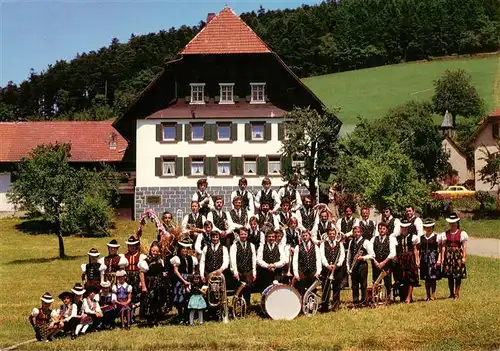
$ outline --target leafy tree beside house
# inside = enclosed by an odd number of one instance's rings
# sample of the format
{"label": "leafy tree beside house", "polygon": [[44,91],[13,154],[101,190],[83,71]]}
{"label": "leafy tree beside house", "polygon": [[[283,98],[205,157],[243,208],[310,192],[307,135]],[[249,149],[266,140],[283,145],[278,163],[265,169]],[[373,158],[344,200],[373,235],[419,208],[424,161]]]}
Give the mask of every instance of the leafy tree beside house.
{"label": "leafy tree beside house", "polygon": [[299,181],[305,185],[313,198],[318,194],[317,181],[320,179],[327,179],[332,172],[336,153],[338,134],[340,130],[341,124],[332,111],[319,112],[313,109],[307,108],[295,108],[285,115],[284,128],[281,133],[284,133],[282,153],[286,161],[299,161],[297,162],[286,162],[283,168],[283,179],[288,180],[295,176],[298,177]]}
{"label": "leafy tree beside house", "polygon": [[83,169],[76,169],[68,163],[71,153],[71,144],[56,144],[54,145],[41,145],[31,151],[30,155],[19,163],[16,178],[8,195],[9,201],[16,205],[25,209],[34,214],[40,212],[42,218],[51,223],[58,237],[59,249],[59,258],[66,257],[62,234],[100,231],[106,233],[112,223],[112,210],[110,203],[118,195],[118,180],[109,169],[102,172],[93,172]]}
{"label": "leafy tree beside house", "polygon": [[490,184],[492,191],[496,188],[496,192],[497,198],[496,205],[497,209],[500,209],[500,142],[497,141],[496,145],[497,151],[493,152],[488,149],[484,147],[480,149],[483,155],[480,159],[486,162],[483,168],[479,170],[480,178],[481,180]]}

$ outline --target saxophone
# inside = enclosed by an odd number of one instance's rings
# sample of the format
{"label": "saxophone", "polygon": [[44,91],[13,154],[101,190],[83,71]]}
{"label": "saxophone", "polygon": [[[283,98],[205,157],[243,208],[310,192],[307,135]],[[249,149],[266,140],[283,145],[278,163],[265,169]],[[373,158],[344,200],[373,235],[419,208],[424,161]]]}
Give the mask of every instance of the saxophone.
{"label": "saxophone", "polygon": [[241,282],[240,286],[238,288],[235,292],[232,302],[232,312],[233,318],[238,319],[246,317],[247,307],[246,301],[241,295],[242,292],[246,285],[246,283],[245,282]]}
{"label": "saxophone", "polygon": [[209,306],[214,308],[219,307],[221,310],[221,316],[224,323],[229,323],[228,310],[227,295],[225,278],[223,274],[217,275],[214,273],[210,273],[207,280],[208,284],[207,299]]}

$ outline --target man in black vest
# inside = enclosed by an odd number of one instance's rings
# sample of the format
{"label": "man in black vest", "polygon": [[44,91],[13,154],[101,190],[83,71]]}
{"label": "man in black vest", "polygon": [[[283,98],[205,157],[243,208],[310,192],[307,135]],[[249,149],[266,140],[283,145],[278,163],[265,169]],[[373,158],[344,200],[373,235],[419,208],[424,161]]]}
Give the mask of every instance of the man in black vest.
{"label": "man in black vest", "polygon": [[191,210],[192,212],[184,216],[182,223],[182,229],[184,234],[189,234],[193,242],[196,241],[197,234],[203,233],[203,226],[207,218],[200,213],[200,204],[196,201],[191,201]]}
{"label": "man in black vest", "polygon": [[248,191],[247,188],[248,183],[246,178],[243,177],[239,180],[238,185],[238,189],[232,192],[231,195],[231,202],[233,203],[234,198],[239,196],[242,200],[242,207],[245,211],[249,212],[253,215],[255,211],[254,206],[254,198],[251,192]]}
{"label": "man in black vest", "polygon": [[257,273],[256,270],[256,253],[255,246],[251,243],[247,241],[248,234],[246,228],[241,228],[239,231],[239,240],[235,241],[231,247],[230,254],[231,270],[236,281],[240,281],[247,284],[243,290],[243,295],[248,306],[250,306],[251,287],[255,281]]}
{"label": "man in black vest", "polygon": [[293,177],[287,185],[279,189],[278,196],[282,202],[284,198],[288,198],[291,205],[291,211],[294,212],[298,210],[298,209],[302,207],[302,202],[300,193],[297,191],[298,181],[297,177]]}
{"label": "man in black vest", "polygon": [[[353,228],[353,239],[349,244],[347,256],[347,268],[348,272],[351,276],[352,288],[353,304],[357,305],[365,303],[366,299],[367,278],[368,272],[368,262],[374,256],[372,247],[370,241],[364,239],[361,235],[361,229],[358,225]],[[361,301],[359,298],[359,291],[361,288]]]}
{"label": "man in black vest", "polygon": [[384,208],[384,212],[382,217],[382,221],[386,223],[388,228],[388,232],[387,235],[390,236],[399,236],[400,230],[400,220],[394,217],[393,217],[391,208],[387,206],[387,207]]}
{"label": "man in black vest", "polygon": [[266,288],[271,285],[276,278],[276,270],[284,266],[285,262],[285,256],[279,246],[275,241],[275,235],[274,231],[268,231],[265,236],[266,242],[259,247],[257,251],[257,286],[259,291],[261,292]]}
{"label": "man in black vest", "polygon": [[319,215],[319,219],[314,226],[311,232],[312,236],[312,240],[315,244],[320,245],[322,241],[324,241],[330,228],[335,227],[335,223],[329,219],[329,213],[326,209],[322,209]]}
{"label": "man in black vest", "polygon": [[[347,255],[347,250],[352,239],[353,227],[359,226],[359,220],[353,217],[353,210],[351,207],[347,207],[344,211],[344,217],[337,220],[337,231],[339,231],[344,235],[344,239],[343,243],[346,250],[345,254]],[[343,286],[347,288],[349,287],[349,282],[347,270],[347,260],[346,260],[343,267],[343,275],[344,279],[343,282]]]}
{"label": "man in black vest", "polygon": [[240,229],[248,226],[249,216],[250,218],[250,213],[242,208],[242,199],[239,197],[235,197],[233,200],[233,207],[228,213],[228,231],[232,234],[228,235],[229,241],[227,242],[230,246],[236,237],[237,238]]}
{"label": "man in black vest", "polygon": [[321,271],[321,260],[319,248],[311,240],[311,233],[305,230],[301,235],[302,243],[295,247],[293,259],[293,270],[297,284],[298,291],[303,295],[308,287],[313,283],[315,279],[320,277]]}
{"label": "man in black vest", "polygon": [[215,204],[215,209],[210,212],[207,217],[207,220],[213,222],[213,231],[219,232],[220,236],[221,242],[224,246],[229,247],[228,240],[231,241],[228,237],[230,233],[229,223],[228,219],[228,215],[223,209],[224,204],[224,200],[222,196],[214,196]]}
{"label": "man in black vest", "polygon": [[370,208],[366,207],[364,207],[361,211],[361,219],[359,220],[359,224],[361,228],[362,236],[365,240],[371,240],[374,235],[375,235],[376,229],[376,225],[374,221],[369,219],[370,212]]}
{"label": "man in black vest", "polygon": [[275,219],[274,217],[269,210],[270,207],[268,202],[263,202],[261,205],[261,211],[260,209],[258,216],[257,214],[260,231],[261,230],[265,232],[268,231],[263,227],[266,227],[271,230],[275,230]]}
{"label": "man in black vest", "polygon": [[269,211],[272,215],[277,211],[280,205],[280,199],[276,191],[271,189],[271,181],[269,177],[265,177],[262,182],[263,189],[258,192],[255,197],[255,210],[262,211],[261,207],[264,202],[267,202],[269,205]]}
{"label": "man in black vest", "polygon": [[253,244],[257,250],[259,248],[261,244],[264,244],[265,240],[265,238],[263,232],[259,229],[259,225],[257,216],[253,216],[249,218],[249,223],[248,238],[247,240]]}
{"label": "man in black vest", "polygon": [[298,220],[298,227],[303,231],[305,230],[312,231],[315,225],[319,220],[318,216],[313,208],[313,200],[311,196],[307,194],[304,198],[303,206],[297,211],[295,213]]}
{"label": "man in black vest", "polygon": [[274,227],[277,229],[283,230],[287,225],[288,224],[288,220],[293,216],[292,212],[290,210],[290,202],[288,198],[283,198],[281,204],[280,203],[280,208],[274,216]]}
{"label": "man in black vest", "polygon": [[392,260],[396,255],[397,240],[393,237],[388,235],[388,225],[384,222],[378,223],[378,231],[379,235],[375,236],[370,240],[373,248],[374,254],[375,255],[372,261],[372,279],[374,283],[383,270],[389,273],[384,277],[384,282],[387,292],[387,298],[390,299],[392,285],[391,276]]}
{"label": "man in black vest", "polygon": [[330,296],[333,295],[333,299],[332,310],[336,310],[340,305],[340,294],[342,279],[342,268],[345,258],[345,251],[343,245],[337,236],[336,228],[331,227],[328,232],[328,239],[320,245],[320,250],[321,260],[323,268],[322,273],[323,278],[325,278],[322,289],[322,304],[321,309],[324,313],[328,311],[329,307]]}
{"label": "man in black vest", "polygon": [[200,206],[200,210],[199,210],[202,215],[206,217],[210,211],[214,206],[213,200],[211,196],[207,192],[208,183],[207,179],[204,178],[197,181],[197,186],[198,190],[194,193],[191,200],[198,202]]}
{"label": "man in black vest", "polygon": [[200,275],[204,281],[205,281],[212,272],[216,275],[221,275],[229,266],[229,256],[228,251],[226,247],[220,244],[220,237],[218,232],[211,232],[211,244],[204,247],[202,251],[202,254],[199,267],[200,271]]}

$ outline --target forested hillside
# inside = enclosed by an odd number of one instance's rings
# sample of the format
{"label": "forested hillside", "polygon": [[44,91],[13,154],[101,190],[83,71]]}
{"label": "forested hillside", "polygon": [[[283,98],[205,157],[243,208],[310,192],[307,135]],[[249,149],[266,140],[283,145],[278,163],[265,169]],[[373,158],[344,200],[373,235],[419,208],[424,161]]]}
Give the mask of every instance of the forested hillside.
{"label": "forested hillside", "polygon": [[[305,6],[292,10],[279,10],[267,11],[261,7],[258,11],[240,15],[282,59],[301,77],[423,59],[436,56],[496,51],[499,46],[500,22],[500,6],[498,0],[328,0],[317,6]],[[0,89],[0,120],[64,119],[95,120],[117,117],[127,107],[169,59],[173,59],[184,45],[204,26],[204,21],[196,26],[185,26],[139,36],[132,36],[127,43],[120,43],[114,38],[110,45],[88,53],[79,54],[71,62],[59,61],[50,66],[43,72],[31,72],[30,78],[19,85],[10,84]]]}

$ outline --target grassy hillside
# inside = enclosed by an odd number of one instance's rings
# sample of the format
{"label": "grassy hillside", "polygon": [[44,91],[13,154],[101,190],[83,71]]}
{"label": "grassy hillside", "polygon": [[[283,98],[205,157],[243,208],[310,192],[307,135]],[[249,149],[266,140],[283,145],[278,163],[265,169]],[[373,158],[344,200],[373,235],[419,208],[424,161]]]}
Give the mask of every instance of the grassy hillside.
{"label": "grassy hillside", "polygon": [[305,84],[314,91],[328,107],[341,107],[339,116],[348,131],[357,121],[357,116],[371,119],[380,117],[389,109],[412,99],[425,100],[430,99],[433,94],[433,81],[441,76],[446,69],[464,69],[472,75],[473,82],[481,96],[485,101],[488,112],[494,107],[494,92],[495,76],[499,60],[498,55],[485,58],[469,59],[453,59],[440,61],[409,63],[371,68],[313,77],[304,79]]}

